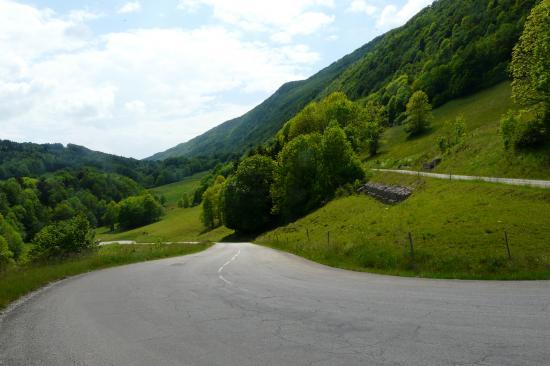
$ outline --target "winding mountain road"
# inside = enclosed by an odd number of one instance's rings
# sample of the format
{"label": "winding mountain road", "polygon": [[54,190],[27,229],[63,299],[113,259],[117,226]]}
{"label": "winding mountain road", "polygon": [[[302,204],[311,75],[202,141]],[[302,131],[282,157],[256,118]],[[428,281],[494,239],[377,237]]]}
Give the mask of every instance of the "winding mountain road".
{"label": "winding mountain road", "polygon": [[0,321],[0,365],[156,365],[347,365],[550,365],[550,282],[496,282],[431,280],[373,275],[333,269],[263,247],[242,244],[218,244],[206,251],[193,255],[103,270],[65,280],[41,292],[4,314]]}
{"label": "winding mountain road", "polygon": [[461,181],[480,181],[492,183],[497,183],[510,185],[523,186],[542,188],[550,188],[550,180],[539,180],[527,179],[507,178],[493,177],[475,176],[459,175],[448,173],[432,173],[420,171],[408,170],[384,169],[372,169],[373,171],[384,172],[429,177],[439,179]]}

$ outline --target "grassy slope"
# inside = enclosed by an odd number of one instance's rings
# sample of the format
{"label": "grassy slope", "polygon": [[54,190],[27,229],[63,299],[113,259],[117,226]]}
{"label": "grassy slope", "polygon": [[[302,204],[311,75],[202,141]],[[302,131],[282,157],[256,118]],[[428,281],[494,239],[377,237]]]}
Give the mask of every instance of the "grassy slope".
{"label": "grassy slope", "polygon": [[172,207],[177,206],[177,202],[182,198],[184,194],[188,195],[190,200],[192,200],[194,191],[198,186],[201,180],[208,172],[201,172],[203,173],[198,173],[179,182],[174,183],[154,188],[149,191],[155,195],[163,195],[166,199],[166,207]]}
{"label": "grassy slope", "polygon": [[[372,180],[387,183],[414,186],[416,190],[412,197],[404,203],[393,206],[384,205],[367,196],[354,196],[335,200],[319,210],[292,224],[265,234],[256,239],[259,243],[288,251],[325,264],[349,269],[370,271],[393,274],[453,278],[521,279],[550,278],[550,247],[547,242],[550,235],[550,190],[546,190],[475,182],[451,182],[391,174],[378,174]],[[415,244],[416,258],[415,269],[409,254],[407,234],[412,231]],[[509,262],[504,241],[504,230],[508,231],[513,259]],[[330,232],[330,243],[327,242],[327,232]],[[309,230],[310,241],[305,230]]]}
{"label": "grassy slope", "polygon": [[176,244],[172,245],[137,245],[133,246],[111,245],[100,248],[97,252],[79,257],[63,262],[45,265],[25,266],[12,269],[0,274],[0,309],[5,308],[9,303],[30,292],[51,282],[74,275],[104,268],[144,261],[196,253],[209,247],[207,244],[193,245]]}
{"label": "grassy slope", "polygon": [[158,222],[129,231],[123,232],[110,233],[107,227],[98,229],[97,236],[101,241],[132,240],[139,242],[195,241],[218,241],[230,235],[234,232],[224,227],[209,231],[205,231],[204,227],[200,220],[201,207],[199,206],[185,209],[177,207],[177,202],[184,193],[191,195],[198,186],[202,177],[206,173],[199,173],[180,182],[158,187],[151,191],[155,194],[163,194],[166,198],[166,215]]}
{"label": "grassy slope", "polygon": [[516,155],[505,152],[498,131],[500,118],[507,110],[513,107],[510,97],[511,91],[509,83],[504,83],[466,98],[453,101],[435,110],[431,131],[417,138],[409,140],[402,126],[388,129],[384,134],[379,155],[367,161],[367,166],[372,167],[396,168],[400,165],[407,165],[415,169],[419,169],[423,162],[430,161],[441,154],[437,145],[438,136],[442,135],[446,130],[445,121],[451,120],[461,114],[465,117],[468,133],[467,143],[463,150],[453,154],[442,156],[443,162],[435,171],[448,173],[521,178],[550,179],[550,146],[533,152],[523,152]]}

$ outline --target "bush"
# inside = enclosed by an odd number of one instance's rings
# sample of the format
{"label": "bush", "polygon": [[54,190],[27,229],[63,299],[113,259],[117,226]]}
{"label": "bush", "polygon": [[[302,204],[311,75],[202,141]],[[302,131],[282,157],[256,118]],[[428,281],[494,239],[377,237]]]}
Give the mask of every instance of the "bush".
{"label": "bush", "polygon": [[163,207],[156,201],[154,197],[149,194],[145,194],[140,196],[135,196],[127,198],[119,203],[119,223],[122,229],[129,229],[147,225],[156,221],[159,220],[163,213]]}
{"label": "bush", "polygon": [[9,249],[8,243],[6,239],[4,237],[0,236],[0,271],[3,271],[7,266],[8,265],[13,262],[13,254]]}
{"label": "bush", "polygon": [[57,258],[62,258],[74,254],[76,254],[91,250],[96,247],[94,240],[94,233],[87,218],[83,215],[79,215],[74,218],[58,222],[45,227],[36,234],[33,240],[34,247],[31,252],[32,259],[39,260]]}
{"label": "bush", "polygon": [[455,152],[464,146],[465,142],[466,134],[466,126],[464,118],[461,114],[454,121],[450,121],[446,122],[446,127],[447,133],[443,136],[439,136],[438,144],[440,151],[444,154],[448,153]]}
{"label": "bush", "polygon": [[536,114],[530,113],[525,110],[522,110],[518,113],[511,111],[504,115],[501,121],[500,131],[502,136],[504,147],[509,150],[512,149],[518,149],[537,146],[547,142],[549,134],[548,126],[543,117]]}

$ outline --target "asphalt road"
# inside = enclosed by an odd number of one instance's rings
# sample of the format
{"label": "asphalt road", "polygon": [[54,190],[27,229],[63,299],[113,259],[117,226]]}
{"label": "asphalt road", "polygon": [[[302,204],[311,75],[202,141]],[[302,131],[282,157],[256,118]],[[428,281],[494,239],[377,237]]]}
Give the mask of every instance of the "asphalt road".
{"label": "asphalt road", "polygon": [[513,178],[488,177],[478,176],[457,175],[449,173],[445,174],[424,172],[420,171],[406,170],[382,169],[371,169],[375,171],[387,172],[410,175],[422,176],[440,179],[448,180],[471,181],[481,181],[493,183],[498,183],[510,185],[535,187],[542,188],[550,188],[550,181],[548,180],[519,179]]}
{"label": "asphalt road", "polygon": [[36,295],[4,315],[0,323],[0,365],[224,365],[550,365],[550,282],[486,282],[429,280],[391,277],[349,272],[321,266],[293,256],[250,244],[219,244],[206,251],[194,255],[104,270],[66,280]]}

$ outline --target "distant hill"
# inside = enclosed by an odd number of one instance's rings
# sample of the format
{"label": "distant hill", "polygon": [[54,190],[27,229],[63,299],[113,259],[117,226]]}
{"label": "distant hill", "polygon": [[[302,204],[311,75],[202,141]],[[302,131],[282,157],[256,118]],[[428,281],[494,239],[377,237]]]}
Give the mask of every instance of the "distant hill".
{"label": "distant hill", "polygon": [[126,176],[147,187],[165,184],[177,181],[192,174],[212,168],[218,162],[214,159],[196,157],[192,159],[184,158],[178,158],[168,159],[162,162],[143,161],[104,153],[91,150],[84,147],[72,144],[65,146],[61,144],[49,144],[19,143],[6,140],[0,140],[0,180],[15,177],[36,177],[44,174],[66,169],[92,168],[105,173],[116,173]]}
{"label": "distant hill", "polygon": [[176,156],[216,156],[222,159],[240,154],[253,147],[268,141],[285,123],[308,103],[336,91],[344,91],[352,100],[360,100],[374,94],[388,107],[392,121],[398,124],[409,96],[415,90],[421,89],[427,92],[436,107],[456,97],[461,97],[508,79],[507,69],[511,56],[511,51],[519,36],[527,16],[537,0],[440,0],[423,10],[402,27],[395,29],[372,41],[306,80],[288,83],[284,85],[273,95],[261,104],[241,117],[225,122],[202,135],[168,150],[154,155],[149,160],[160,160]]}

